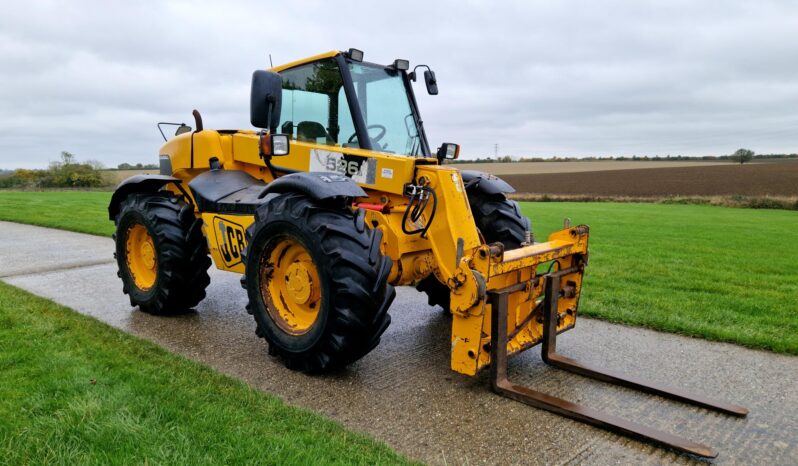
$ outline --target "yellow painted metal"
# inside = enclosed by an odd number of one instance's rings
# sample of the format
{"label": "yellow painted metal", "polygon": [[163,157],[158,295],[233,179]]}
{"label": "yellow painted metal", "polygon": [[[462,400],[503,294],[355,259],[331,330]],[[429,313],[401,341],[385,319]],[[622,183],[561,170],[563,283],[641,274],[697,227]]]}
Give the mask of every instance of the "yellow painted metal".
{"label": "yellow painted metal", "polygon": [[[435,190],[438,202],[434,219],[427,234],[434,253],[436,257],[437,266],[442,276],[449,278],[457,275],[457,271],[461,268],[461,263],[457,261],[458,241],[462,241],[462,250],[468,253],[480,246],[481,242],[470,208],[462,179],[459,170],[453,168],[434,165],[424,165],[417,167],[416,176],[420,183],[426,181],[429,186]],[[429,219],[432,205],[428,205],[422,217],[422,223],[426,223]]]}
{"label": "yellow painted metal", "polygon": [[126,241],[125,246],[126,258],[125,256],[126,264],[136,286],[142,291],[146,291],[153,287],[157,278],[157,258],[156,251],[152,237],[146,227],[141,224],[137,223],[130,226],[126,233]]}
{"label": "yellow painted metal", "polygon": [[271,250],[264,253],[266,260],[260,267],[261,275],[260,279],[262,296],[272,320],[282,329],[293,336],[307,333],[318,319],[322,296],[320,278],[315,264],[303,245],[291,238],[282,238],[274,243]]}
{"label": "yellow painted metal", "polygon": [[193,147],[193,163],[192,168],[197,169],[205,169],[209,168],[209,158],[216,157],[222,160],[228,159],[222,147],[222,138],[217,131],[208,130],[193,133],[192,141]]}
{"label": "yellow painted metal", "polygon": [[341,53],[341,52],[333,50],[327,52],[308,57],[273,67],[269,70],[276,72],[282,71],[291,68],[323,59],[328,58],[334,57]]}
{"label": "yellow painted metal", "polygon": [[[504,253],[501,257],[492,257],[488,246],[482,246],[471,262],[472,266],[487,278],[486,291],[498,290],[522,283],[523,288],[509,295],[507,328],[511,337],[507,346],[509,356],[539,344],[543,335],[542,319],[530,315],[542,299],[545,274],[552,271],[576,269],[560,278],[566,293],[558,299],[560,319],[557,328],[558,332],[572,328],[575,324],[584,266],[588,255],[588,231],[585,225],[558,231],[551,234],[547,242],[528,246]],[[484,297],[465,313],[454,313],[452,331],[452,369],[463,374],[472,375],[490,363],[491,309]],[[546,271],[538,272],[540,267],[547,267]]]}
{"label": "yellow painted metal", "polygon": [[[273,157],[272,164],[293,170],[338,172],[350,176],[347,166],[340,164],[342,154],[375,160],[372,164],[366,163],[361,166],[367,168],[368,173],[355,173],[358,183],[365,188],[393,194],[402,194],[406,182],[412,180],[417,159],[409,157],[335,145],[316,144],[303,141],[291,140],[291,153],[287,156]],[[234,169],[243,170],[266,182],[272,181],[273,177],[259,153],[259,134],[249,131],[243,131],[230,135],[221,135],[212,129],[194,133],[193,141],[189,134],[181,135],[179,141],[175,138],[161,148],[161,154],[170,157],[174,171],[173,175],[188,182],[195,176],[209,168],[208,161],[210,157],[217,157],[225,169]]]}

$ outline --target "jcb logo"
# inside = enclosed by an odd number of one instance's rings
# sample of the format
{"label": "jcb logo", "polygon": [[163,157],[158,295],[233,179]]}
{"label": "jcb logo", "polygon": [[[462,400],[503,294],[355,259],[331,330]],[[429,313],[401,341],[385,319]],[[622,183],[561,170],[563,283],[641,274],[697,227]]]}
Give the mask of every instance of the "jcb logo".
{"label": "jcb logo", "polygon": [[232,267],[242,262],[242,253],[246,245],[246,243],[243,226],[219,217],[214,217],[214,230],[218,249],[226,267]]}

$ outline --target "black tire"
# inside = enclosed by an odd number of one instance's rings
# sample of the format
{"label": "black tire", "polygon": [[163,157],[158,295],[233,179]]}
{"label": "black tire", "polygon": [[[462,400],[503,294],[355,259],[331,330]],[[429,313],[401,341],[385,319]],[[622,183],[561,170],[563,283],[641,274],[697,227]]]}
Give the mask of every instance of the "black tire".
{"label": "black tire", "polygon": [[[476,225],[487,244],[501,242],[507,250],[520,248],[525,238],[526,231],[531,231],[531,223],[528,218],[523,215],[517,202],[508,199],[502,194],[489,195],[477,192],[468,193],[470,206]],[[439,281],[432,273],[417,285],[417,290],[426,293],[428,298],[428,304],[431,306],[440,305],[446,312],[450,312],[450,289]]]}
{"label": "black tire", "polygon": [[[255,317],[256,333],[268,342],[269,353],[280,357],[288,368],[309,373],[318,373],[340,368],[359,359],[377,346],[391,319],[387,311],[395,296],[395,289],[387,282],[393,261],[380,253],[381,231],[367,229],[362,209],[355,214],[348,208],[319,205],[304,195],[297,193],[287,193],[269,199],[256,211],[255,222],[247,230],[247,246],[244,252],[246,271],[241,284],[247,289],[249,300],[247,311]],[[261,287],[268,285],[262,282],[261,268],[271,251],[285,238],[297,242],[306,250],[315,265],[321,287],[321,298],[316,319],[304,334],[296,335],[283,330],[270,314]]]}
{"label": "black tire", "polygon": [[[118,264],[118,275],[122,280],[124,293],[129,295],[131,304],[150,314],[165,315],[183,312],[196,306],[205,296],[205,289],[211,281],[207,271],[211,264],[206,241],[201,231],[202,221],[195,217],[193,208],[179,197],[167,192],[162,191],[154,193],[137,193],[129,195],[120,205],[120,210],[115,220],[116,230],[113,236],[116,243],[115,257]],[[136,224],[144,226],[152,239],[157,260],[157,271],[154,285],[146,290],[137,286],[128,266],[126,247],[128,231]]]}
{"label": "black tire", "polygon": [[497,242],[503,243],[505,250],[518,249],[524,241],[526,232],[531,230],[531,221],[522,214],[518,203],[508,199],[502,194],[488,195],[480,193],[474,193],[468,195],[471,209],[476,225],[488,245]]}

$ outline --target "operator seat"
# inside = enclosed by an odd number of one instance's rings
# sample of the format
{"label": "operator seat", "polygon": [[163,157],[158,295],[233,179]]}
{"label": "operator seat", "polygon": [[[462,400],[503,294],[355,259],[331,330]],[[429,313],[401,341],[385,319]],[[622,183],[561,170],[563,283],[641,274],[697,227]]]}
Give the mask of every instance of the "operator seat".
{"label": "operator seat", "polygon": [[297,126],[297,138],[301,141],[317,143],[319,138],[325,138],[327,143],[333,143],[332,139],[327,132],[322,124],[314,121],[302,121]]}

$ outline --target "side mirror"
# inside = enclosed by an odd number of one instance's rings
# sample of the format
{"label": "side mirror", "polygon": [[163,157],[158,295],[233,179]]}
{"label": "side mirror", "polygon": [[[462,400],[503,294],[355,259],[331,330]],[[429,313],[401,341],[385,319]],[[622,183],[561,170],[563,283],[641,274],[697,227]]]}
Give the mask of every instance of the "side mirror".
{"label": "side mirror", "polygon": [[283,134],[272,134],[265,132],[260,132],[260,154],[261,158],[269,158],[273,156],[284,156],[289,154],[290,150],[290,139],[289,135]]}
{"label": "side mirror", "polygon": [[453,160],[459,157],[460,146],[458,144],[450,143],[442,143],[442,145],[438,148],[437,153],[437,157],[440,163],[442,163],[444,159],[448,159]]}
{"label": "side mirror", "polygon": [[427,90],[430,95],[437,95],[438,91],[437,82],[434,71],[428,70],[424,71],[424,77]]}
{"label": "side mirror", "polygon": [[184,124],[182,124],[176,129],[175,134],[175,136],[178,136],[182,134],[187,133],[192,131],[191,127]]}
{"label": "side mirror", "polygon": [[282,79],[279,74],[270,71],[258,70],[253,73],[252,80],[251,95],[250,116],[251,124],[256,127],[265,129],[273,133],[280,120],[282,87]]}

